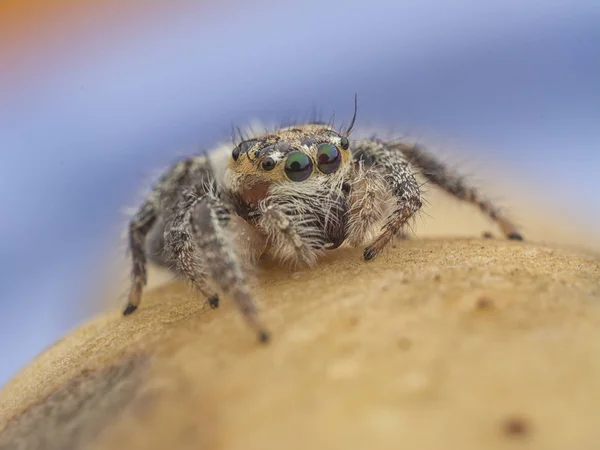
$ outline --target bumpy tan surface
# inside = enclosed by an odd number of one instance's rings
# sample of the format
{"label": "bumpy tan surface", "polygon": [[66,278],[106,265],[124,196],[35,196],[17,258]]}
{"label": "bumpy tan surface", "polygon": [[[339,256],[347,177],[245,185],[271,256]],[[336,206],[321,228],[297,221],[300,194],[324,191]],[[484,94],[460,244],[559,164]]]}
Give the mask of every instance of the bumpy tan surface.
{"label": "bumpy tan surface", "polygon": [[[399,242],[380,258],[364,264],[360,250],[334,251],[320,267],[296,273],[265,266],[255,288],[274,339],[269,346],[259,347],[232,305],[224,300],[219,310],[209,310],[178,281],[148,291],[138,313],[125,319],[115,309],[75,331],[46,351],[0,392],[0,449],[79,449],[86,443],[90,449],[418,449],[600,449],[600,261],[594,257],[533,243],[483,239],[425,239]],[[463,229],[477,235],[482,231],[477,220],[465,219]]]}

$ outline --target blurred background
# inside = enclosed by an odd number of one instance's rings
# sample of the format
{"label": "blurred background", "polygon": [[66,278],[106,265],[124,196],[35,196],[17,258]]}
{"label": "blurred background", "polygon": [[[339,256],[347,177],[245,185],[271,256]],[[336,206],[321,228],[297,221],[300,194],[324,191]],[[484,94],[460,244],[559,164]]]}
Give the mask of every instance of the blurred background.
{"label": "blurred background", "polygon": [[307,119],[315,109],[327,120],[335,111],[338,123],[351,117],[355,92],[359,97],[358,128],[405,134],[436,145],[445,159],[466,165],[467,172],[489,181],[493,193],[516,211],[539,211],[535,218],[525,223],[525,231],[546,240],[598,250],[600,245],[600,7],[598,0],[496,1],[307,0],[300,2],[222,0],[218,1],[55,1],[2,0],[0,10],[0,385],[51,343],[101,307],[94,299],[125,222],[124,208],[135,204],[152,174],[181,155],[229,139],[232,124],[243,125],[256,120],[268,123]]}

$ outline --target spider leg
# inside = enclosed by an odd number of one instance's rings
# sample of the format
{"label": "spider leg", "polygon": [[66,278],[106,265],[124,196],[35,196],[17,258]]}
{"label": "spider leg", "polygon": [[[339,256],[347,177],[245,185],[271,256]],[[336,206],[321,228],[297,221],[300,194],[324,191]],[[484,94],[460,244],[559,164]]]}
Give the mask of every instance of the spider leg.
{"label": "spider leg", "polygon": [[253,299],[245,280],[241,265],[235,252],[228,243],[225,228],[230,218],[230,212],[220,199],[210,193],[199,196],[195,192],[183,196],[182,201],[186,203],[177,208],[178,212],[165,228],[165,244],[172,255],[180,272],[200,291],[208,295],[207,275],[226,294],[234,300],[249,325],[256,331],[261,342],[268,342],[269,334],[261,322]]}
{"label": "spider leg", "polygon": [[[166,217],[174,217],[177,213],[177,209],[173,206],[178,206],[182,198],[182,191],[192,186],[198,186],[204,189],[213,176],[209,160],[203,156],[196,156],[180,161],[163,174],[154,187],[148,198],[131,221],[129,227],[129,247],[132,258],[132,281],[127,304],[123,312],[124,316],[134,312],[140,304],[142,291],[147,279],[146,267],[148,255],[153,262],[164,265],[168,263],[163,252],[157,253],[162,248],[157,248],[157,245],[162,245],[162,238],[159,243],[155,241],[156,234],[163,234]],[[218,297],[212,292],[208,301],[213,307],[218,304]],[[208,287],[201,292],[209,294]]]}
{"label": "spider leg", "polygon": [[466,184],[463,177],[450,169],[432,155],[425,151],[421,146],[415,145],[409,145],[401,143],[394,143],[391,146],[397,149],[405,155],[411,164],[422,169],[424,175],[428,180],[437,185],[449,193],[460,199],[478,206],[482,212],[486,214],[497,223],[504,234],[507,238],[515,240],[524,240],[516,224],[501,213],[500,209],[473,187]]}
{"label": "spider leg", "polygon": [[174,263],[174,267],[179,274],[191,283],[192,287],[202,294],[207,300],[209,304],[212,308],[217,308],[219,303],[219,297],[209,286],[207,280],[207,274],[203,264],[198,259],[195,248],[196,243],[191,221],[192,208],[199,197],[196,192],[190,191],[186,191],[178,202],[171,219],[165,226],[163,233],[164,248],[169,254],[170,258]]}
{"label": "spider leg", "polygon": [[[380,233],[364,250],[364,256],[365,260],[373,259],[393,238],[416,212],[421,208],[422,204],[419,186],[408,166],[403,155],[397,151],[387,143],[374,140],[359,141],[352,154],[359,167],[359,171],[365,164],[369,169],[363,176],[365,183],[369,183],[373,186],[380,184],[379,180],[383,180],[391,190],[395,203],[391,212],[388,216]],[[355,208],[351,207],[351,211]]]}
{"label": "spider leg", "polygon": [[280,185],[271,188],[270,195],[259,203],[254,220],[257,227],[266,235],[271,251],[277,259],[283,262],[311,266],[315,265],[320,254],[327,250],[339,247],[346,238],[347,209],[343,185],[345,180],[340,176],[333,184],[333,189],[319,181]]}
{"label": "spider leg", "polygon": [[146,237],[157,219],[156,211],[152,201],[146,201],[131,221],[129,227],[129,247],[132,259],[131,282],[127,305],[123,311],[123,315],[129,315],[137,309],[141,300],[141,292],[147,281],[145,243]]}
{"label": "spider leg", "polygon": [[364,164],[361,162],[357,165],[355,175],[352,180],[348,200],[349,207],[348,214],[348,222],[347,226],[348,232],[348,244],[353,247],[359,246],[366,242],[370,242],[379,230],[378,224],[387,217],[389,189],[383,175],[379,172],[371,168],[365,169]]}
{"label": "spider leg", "polygon": [[309,217],[299,216],[284,205],[273,202],[263,202],[259,207],[259,217],[257,223],[258,227],[263,230],[267,237],[274,255],[283,262],[289,262],[293,264],[303,264],[314,267],[320,254],[324,248],[323,231],[318,228],[317,221]]}

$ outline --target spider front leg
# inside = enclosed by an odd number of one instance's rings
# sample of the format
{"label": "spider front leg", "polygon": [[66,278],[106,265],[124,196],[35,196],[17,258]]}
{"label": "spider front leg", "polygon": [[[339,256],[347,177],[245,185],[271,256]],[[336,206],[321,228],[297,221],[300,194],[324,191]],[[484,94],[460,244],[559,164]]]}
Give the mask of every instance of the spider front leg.
{"label": "spider front leg", "polygon": [[228,239],[226,226],[230,218],[230,212],[220,199],[212,194],[199,195],[189,194],[182,201],[187,203],[178,208],[179,212],[165,229],[165,245],[171,253],[180,272],[200,291],[209,295],[207,276],[211,278],[221,291],[233,299],[247,322],[257,333],[260,342],[267,342],[270,334],[261,323],[256,306],[248,287],[238,258]]}
{"label": "spider front leg", "polygon": [[389,188],[382,173],[370,167],[365,169],[364,161],[360,161],[356,165],[348,197],[349,208],[348,213],[347,242],[350,246],[355,247],[371,241],[380,230],[380,224],[388,216],[390,199]]}
{"label": "spider front leg", "polygon": [[322,252],[339,247],[346,238],[347,207],[345,197],[345,180],[341,176],[333,180],[333,184],[324,184],[322,178],[301,183],[285,184],[273,186],[266,198],[260,201],[252,219],[259,230],[263,232],[267,239],[271,254],[281,261],[297,265],[314,266]]}
{"label": "spider front leg", "polygon": [[384,225],[379,234],[364,250],[364,259],[369,260],[377,256],[417,211],[421,208],[422,204],[419,186],[402,154],[395,151],[382,142],[371,140],[358,142],[353,154],[357,165],[358,175],[356,186],[351,193],[350,211],[355,213],[351,223],[361,223],[355,217],[366,214],[370,226],[381,218],[388,195],[386,191],[391,192],[392,211],[385,219]]}
{"label": "spider front leg", "polygon": [[199,199],[199,193],[191,191],[186,191],[182,195],[172,212],[172,216],[165,226],[163,233],[164,249],[173,261],[175,270],[185,279],[189,281],[194,289],[202,294],[212,308],[217,308],[219,304],[219,296],[209,286],[207,280],[208,275],[203,262],[198,258],[191,214],[193,207]]}
{"label": "spider front leg", "polygon": [[308,215],[300,215],[294,209],[291,203],[278,202],[272,199],[268,199],[260,203],[258,213],[257,225],[266,235],[272,252],[276,258],[283,262],[312,266],[316,264],[319,255],[324,248],[325,242],[323,238],[323,231],[318,228],[316,219]]}

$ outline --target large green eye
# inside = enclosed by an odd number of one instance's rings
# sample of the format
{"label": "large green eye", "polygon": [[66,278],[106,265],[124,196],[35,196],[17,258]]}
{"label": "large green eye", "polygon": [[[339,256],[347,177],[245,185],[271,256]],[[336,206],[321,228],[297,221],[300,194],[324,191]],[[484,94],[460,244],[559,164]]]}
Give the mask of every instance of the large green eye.
{"label": "large green eye", "polygon": [[301,152],[291,152],[288,156],[285,162],[285,172],[290,180],[299,182],[307,179],[311,175],[312,169],[312,163],[309,157],[305,154]]}
{"label": "large green eye", "polygon": [[341,161],[341,156],[339,151],[336,146],[328,143],[323,143],[318,146],[317,161],[318,167],[321,172],[328,174],[335,172],[339,168]]}

